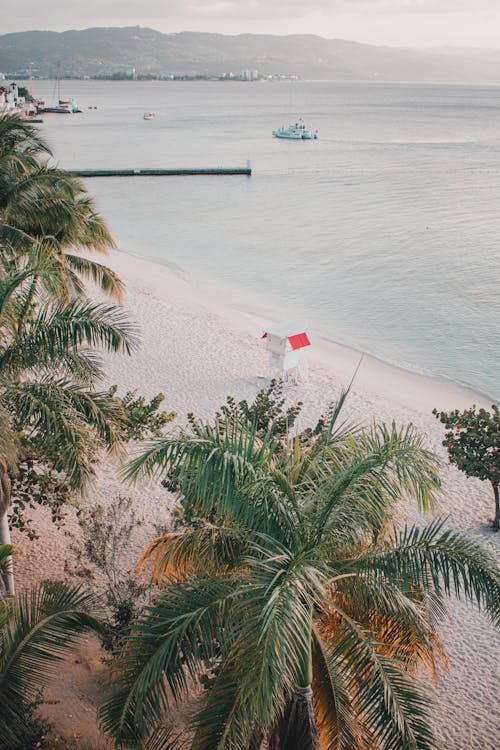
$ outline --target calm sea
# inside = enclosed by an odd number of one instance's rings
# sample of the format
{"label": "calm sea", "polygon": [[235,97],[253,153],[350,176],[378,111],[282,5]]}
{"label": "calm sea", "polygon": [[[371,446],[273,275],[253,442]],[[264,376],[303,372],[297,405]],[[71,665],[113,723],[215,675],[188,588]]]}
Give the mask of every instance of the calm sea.
{"label": "calm sea", "polygon": [[[63,81],[63,95],[76,97],[84,113],[73,116],[46,115],[43,128],[62,167],[244,166],[251,159],[253,177],[220,177],[95,179],[87,182],[123,250],[171,265],[194,277],[209,277],[238,287],[242,307],[251,307],[259,294],[259,311],[305,320],[315,332],[405,368],[456,381],[497,399],[500,395],[498,375],[500,336],[500,88],[315,82],[281,83],[191,82],[119,82]],[[271,138],[271,130],[300,116],[320,134],[318,141],[288,142]],[[54,85],[35,81],[35,93],[51,102]],[[143,121],[144,111],[156,111],[156,121]]]}

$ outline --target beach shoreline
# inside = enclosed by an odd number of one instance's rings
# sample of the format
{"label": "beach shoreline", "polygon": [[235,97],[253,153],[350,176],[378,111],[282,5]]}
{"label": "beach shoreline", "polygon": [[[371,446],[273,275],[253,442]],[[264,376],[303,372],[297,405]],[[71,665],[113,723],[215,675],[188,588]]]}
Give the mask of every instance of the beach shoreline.
{"label": "beach shoreline", "polygon": [[[372,354],[365,353],[345,344],[314,334],[314,329],[309,335],[313,345],[305,351],[308,360],[333,370],[346,386],[353,380],[357,389],[422,412],[431,412],[434,407],[443,410],[468,407],[474,404],[490,409],[493,399],[484,394],[446,379],[413,371],[388,362]],[[170,299],[207,309],[211,313],[219,316],[227,327],[255,336],[257,342],[267,326],[286,318],[286,314],[279,317],[279,307],[270,305],[262,299],[264,308],[268,315],[255,313],[255,308],[261,300],[256,295],[252,302],[252,310],[241,308],[238,288],[234,285],[203,278],[192,278],[185,270],[170,266],[159,261],[116,249],[110,256],[110,266],[130,285],[139,282],[148,284],[159,297],[167,292]]]}

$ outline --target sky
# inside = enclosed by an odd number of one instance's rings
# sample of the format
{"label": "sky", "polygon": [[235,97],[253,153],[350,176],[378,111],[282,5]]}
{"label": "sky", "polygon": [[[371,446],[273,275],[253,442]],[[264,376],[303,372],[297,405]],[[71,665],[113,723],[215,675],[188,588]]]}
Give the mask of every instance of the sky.
{"label": "sky", "polygon": [[0,33],[37,29],[60,31],[73,28],[80,29],[95,26],[147,26],[166,33],[186,30],[216,32],[225,34],[258,33],[282,34],[311,33],[330,38],[342,38],[366,43],[408,47],[465,46],[500,48],[500,0],[139,0],[50,0],[46,3],[35,0],[1,0],[1,14]]}

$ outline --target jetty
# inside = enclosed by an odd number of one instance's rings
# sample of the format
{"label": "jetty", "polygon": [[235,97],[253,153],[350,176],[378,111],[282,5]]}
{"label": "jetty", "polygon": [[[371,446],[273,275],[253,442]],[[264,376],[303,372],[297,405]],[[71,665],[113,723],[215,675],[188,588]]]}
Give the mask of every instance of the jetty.
{"label": "jetty", "polygon": [[243,175],[250,176],[252,173],[250,162],[247,162],[247,166],[243,167],[227,168],[223,167],[207,168],[176,168],[172,169],[156,168],[132,169],[80,169],[64,170],[66,173],[85,178],[94,177],[124,177],[147,176],[186,176],[209,175]]}

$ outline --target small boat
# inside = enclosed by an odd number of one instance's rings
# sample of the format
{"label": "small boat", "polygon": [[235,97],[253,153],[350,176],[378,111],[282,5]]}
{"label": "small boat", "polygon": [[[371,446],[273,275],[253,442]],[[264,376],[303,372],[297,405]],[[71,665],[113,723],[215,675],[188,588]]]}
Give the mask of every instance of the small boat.
{"label": "small boat", "polygon": [[292,124],[285,128],[285,127],[272,131],[272,135],[277,138],[293,140],[313,140],[318,138],[318,134],[317,131],[312,131],[306,128],[301,118],[296,123]]}
{"label": "small boat", "polygon": [[143,119],[146,120],[152,120],[156,118],[156,114],[153,112],[146,112],[145,114],[144,112]]}

